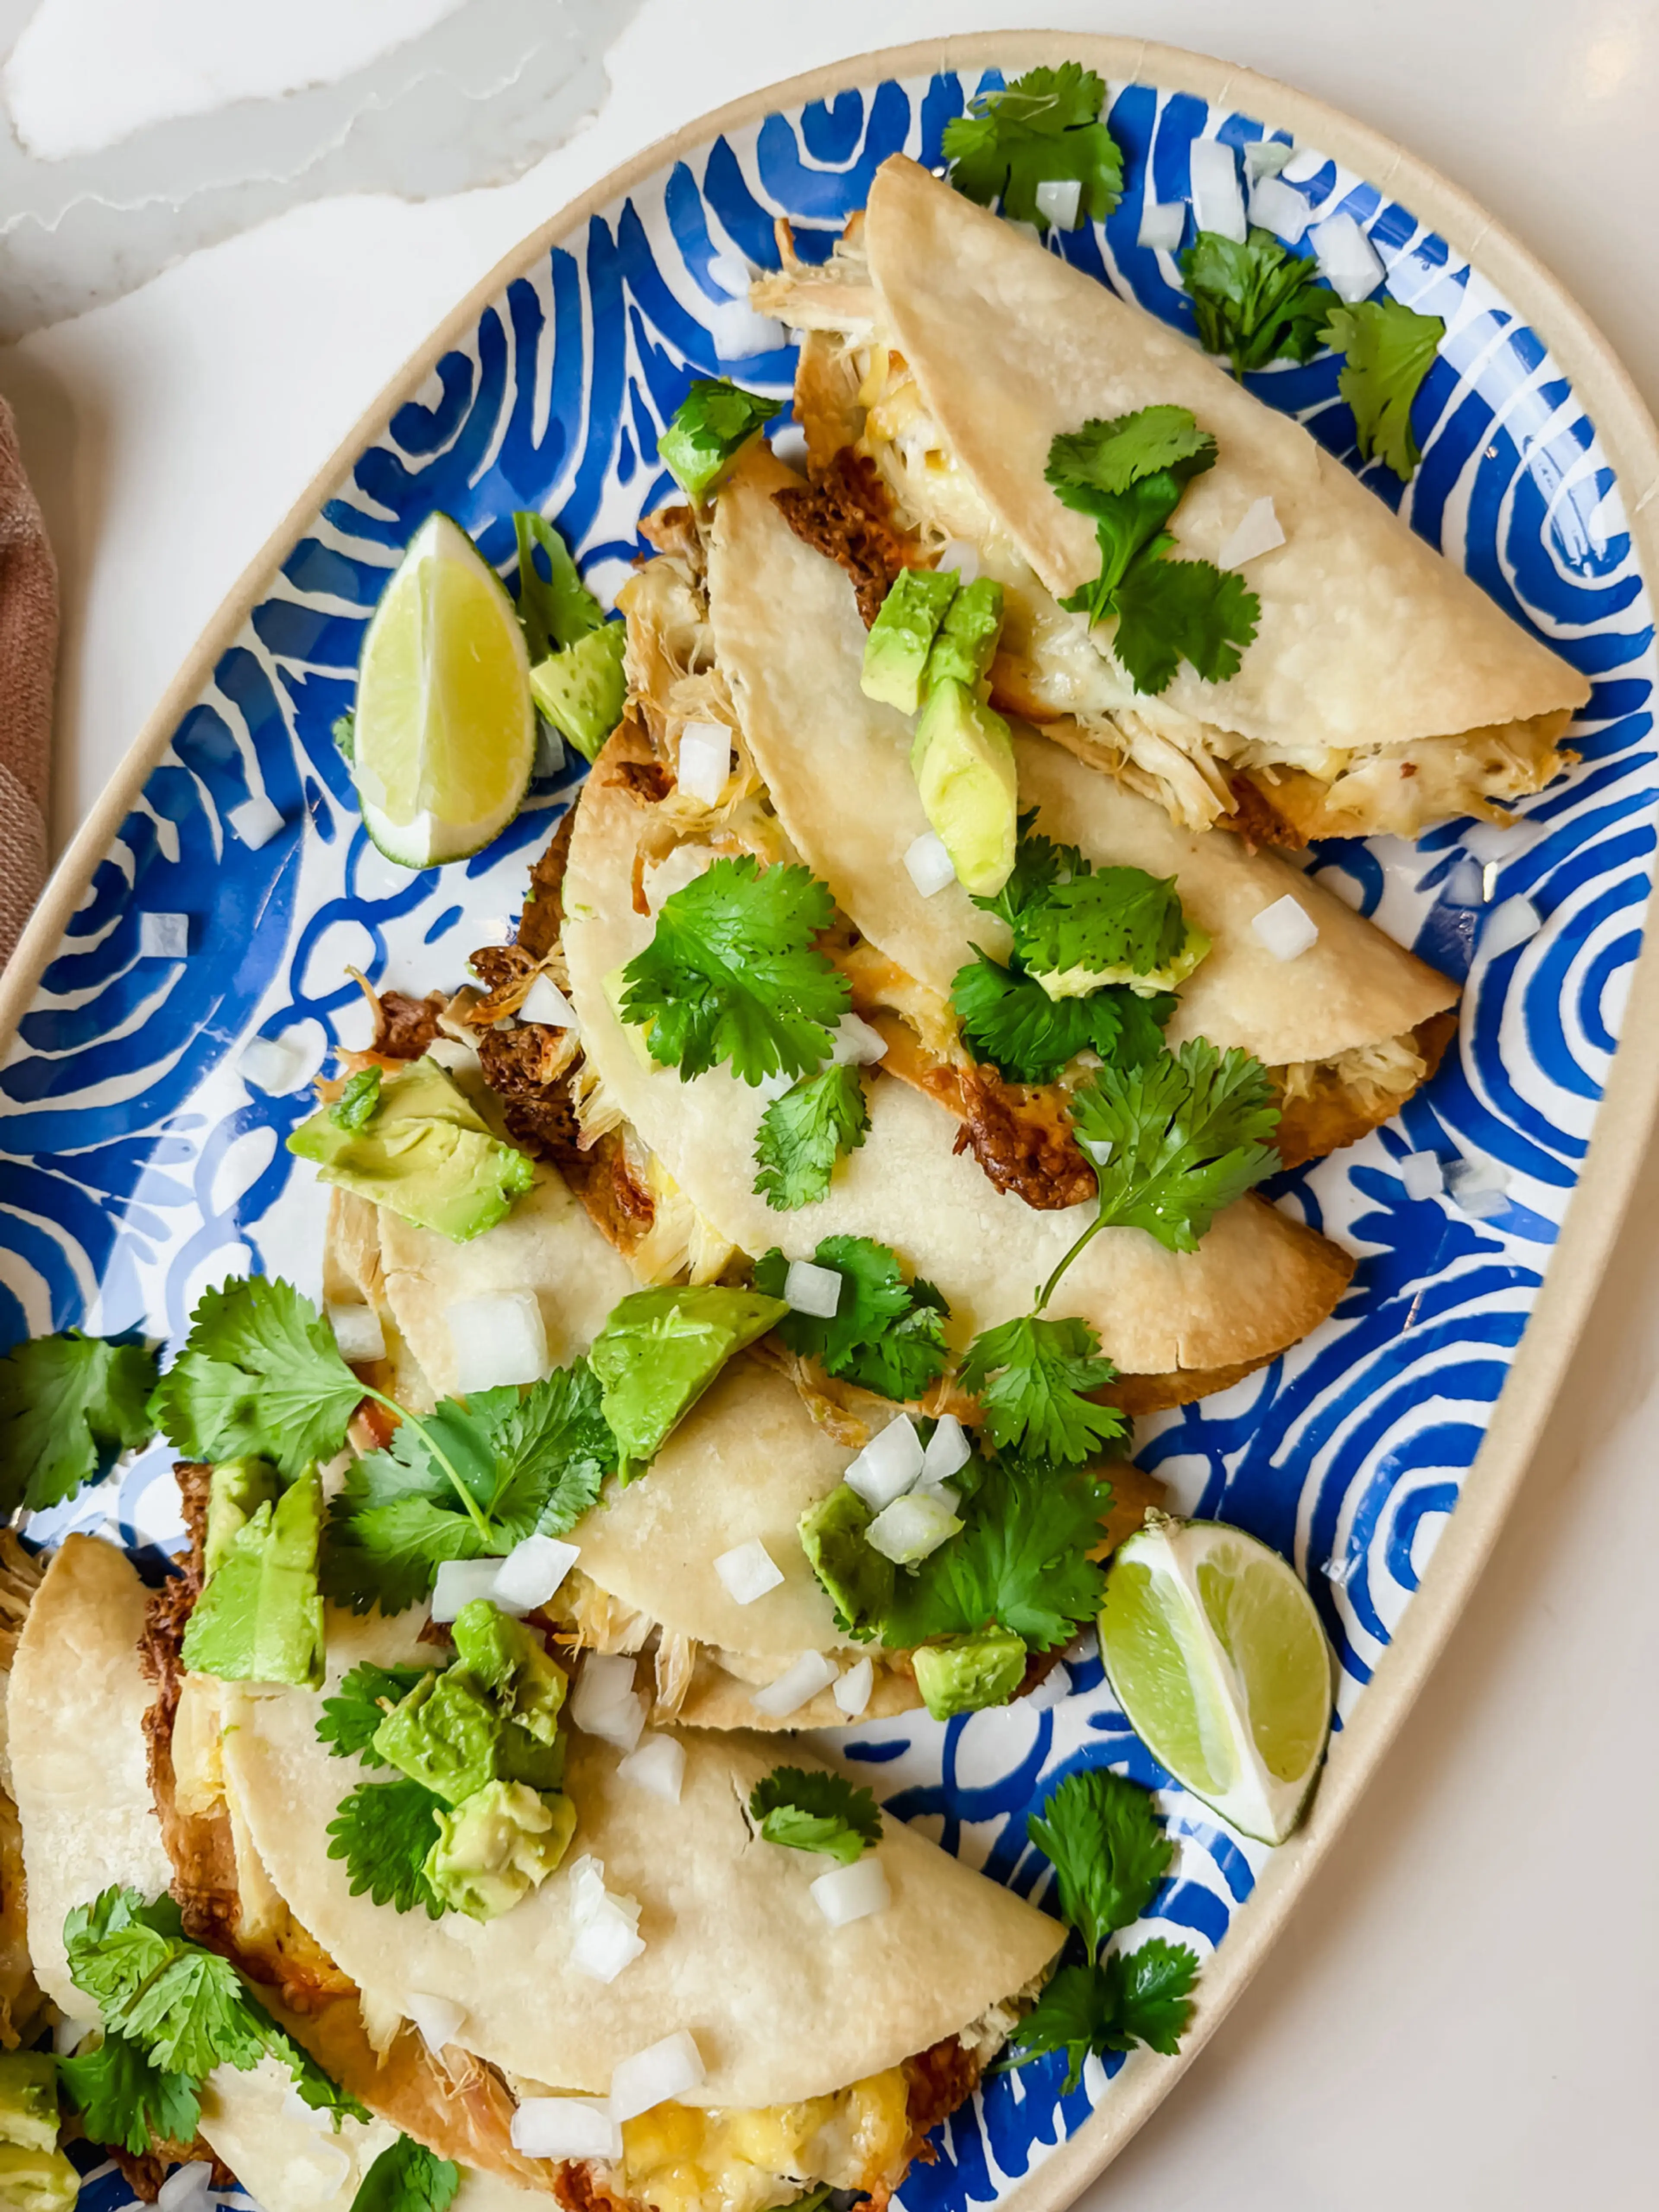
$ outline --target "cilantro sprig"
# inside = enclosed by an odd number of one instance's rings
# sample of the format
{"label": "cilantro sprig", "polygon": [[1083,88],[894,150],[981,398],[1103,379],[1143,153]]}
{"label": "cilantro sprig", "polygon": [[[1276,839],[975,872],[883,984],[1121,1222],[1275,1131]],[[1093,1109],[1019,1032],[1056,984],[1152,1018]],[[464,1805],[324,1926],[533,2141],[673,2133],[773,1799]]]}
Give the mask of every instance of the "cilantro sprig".
{"label": "cilantro sprig", "polygon": [[149,1403],[156,1376],[155,1356],[141,1345],[108,1341],[71,1330],[19,1343],[0,1363],[0,1516],[8,1516],[21,1505],[35,1511],[72,1498],[120,1452],[142,1447],[155,1433]]}
{"label": "cilantro sprig", "polygon": [[1334,295],[1321,282],[1317,262],[1292,253],[1268,230],[1253,227],[1243,244],[1206,230],[1179,257],[1185,288],[1193,302],[1200,340],[1207,354],[1228,356],[1238,380],[1281,358],[1305,363],[1329,340],[1325,328]]}
{"label": "cilantro sprig", "polygon": [[775,1211],[793,1211],[823,1199],[837,1161],[864,1144],[870,1127],[868,1105],[858,1067],[833,1062],[772,1101],[763,1114],[757,1136],[757,1175],[753,1188]]}
{"label": "cilantro sprig", "polygon": [[64,2057],[58,2061],[58,2081],[68,2101],[81,2115],[88,2139],[142,2157],[164,2143],[188,2146],[197,2136],[200,2117],[200,2081],[191,2075],[165,2071],[153,2063],[142,2046],[115,2030],[106,2029],[98,2047],[82,2055]]}
{"label": "cilantro sprig", "polygon": [[1115,1382],[1118,1370],[1102,1352],[1099,1337],[1091,1326],[1077,1316],[1054,1319],[1021,1316],[978,1334],[970,1346],[961,1370],[962,1387],[981,1398],[991,1440],[1000,1450],[1012,1449],[1064,1465],[1079,1465],[1121,1439],[1127,1425],[1118,1409],[1096,1403],[1085,1394]]}
{"label": "cilantro sprig", "polygon": [[726,380],[696,378],[658,441],[658,458],[690,499],[701,504],[713,494],[726,470],[749,441],[781,411],[781,403],[755,394]]}
{"label": "cilantro sprig", "polygon": [[428,1669],[418,1668],[386,1668],[363,1662],[345,1674],[335,1695],[323,1701],[315,1731],[334,1757],[356,1756],[369,1768],[385,1767],[386,1763],[372,1741],[388,1710],[406,1697],[423,1678]]}
{"label": "cilantro sprig", "polygon": [[1165,2056],[1174,2055],[1192,2013],[1191,1994],[1198,1977],[1198,1960],[1191,1948],[1152,1937],[1131,1954],[1113,1954],[1096,1966],[1062,1964],[1046,1986],[1035,2008],[1020,2021],[1009,2038],[1014,2068],[1054,2052],[1064,2052],[1067,2062],[1062,2094],[1076,2088],[1089,2055],[1125,2051],[1140,2043]]}
{"label": "cilantro sprig", "polygon": [[1183,659],[1206,681],[1222,681],[1237,672],[1242,651],[1255,638],[1260,604],[1238,577],[1206,562],[1172,560],[1167,528],[1188,482],[1214,465],[1216,443],[1184,408],[1158,404],[1110,419],[1094,419],[1053,441],[1045,477],[1063,503],[1094,520],[1101,556],[1100,574],[1060,603],[1095,623],[1116,617],[1114,651],[1139,690],[1152,695],[1165,690]]}
{"label": "cilantro sprig", "polygon": [[834,920],[834,902],[829,890],[800,865],[781,864],[762,870],[754,855],[717,859],[704,873],[664,900],[652,942],[625,967],[620,1012],[624,1021],[645,1027],[651,1055],[659,1066],[677,1067],[686,1081],[724,1061],[750,1086],[781,1071],[799,1078],[815,1072],[830,1054],[833,1029],[850,1006],[850,987],[813,941]]}
{"label": "cilantro sprig", "polygon": [[1445,336],[1443,319],[1421,314],[1391,299],[1372,299],[1351,306],[1332,306],[1327,338],[1347,356],[1338,377],[1339,390],[1353,411],[1361,459],[1380,458],[1404,483],[1409,482],[1421,459],[1412,423],[1412,405]]}
{"label": "cilantro sprig", "polygon": [[459,2166],[408,2137],[404,2135],[380,2154],[368,2169],[353,2200],[351,2212],[447,2212],[460,2185]]}
{"label": "cilantro sprig", "polygon": [[763,1840],[781,1846],[827,1855],[844,1865],[851,1864],[881,1839],[881,1815],[870,1790],[856,1787],[845,1777],[830,1772],[781,1765],[757,1784],[748,1801],[749,1815]]}
{"label": "cilantro sprig", "polygon": [[353,1133],[364,1127],[372,1120],[378,1109],[384,1070],[375,1064],[353,1073],[338,1097],[329,1110],[329,1118],[341,1128]]}
{"label": "cilantro sprig", "polygon": [[374,1396],[341,1358],[330,1326],[308,1299],[281,1278],[250,1277],[207,1291],[197,1305],[185,1346],[157,1387],[154,1405],[161,1426],[176,1449],[187,1459],[216,1462],[242,1457],[266,1458],[289,1479],[340,1449],[352,1415],[365,1396]]}
{"label": "cilantro sprig", "polygon": [[425,1861],[439,1834],[438,1814],[446,1806],[441,1797],[410,1778],[402,1778],[393,1781],[361,1784],[343,1799],[328,1828],[328,1857],[345,1863],[352,1896],[368,1893],[376,1905],[392,1905],[400,1914],[422,1908],[431,1920],[441,1918],[444,1908],[424,1874]]}
{"label": "cilantro sprig", "polygon": [[1036,188],[1042,182],[1076,179],[1080,186],[1078,221],[1101,221],[1116,206],[1123,182],[1122,155],[1103,116],[1107,88],[1100,76],[1073,62],[1054,68],[1036,67],[1002,88],[983,90],[974,98],[966,114],[946,122],[941,144],[954,187],[983,206],[1000,202],[1005,216],[1048,229],[1049,220],[1036,203]]}
{"label": "cilantro sprig", "polygon": [[957,971],[952,985],[952,1001],[964,1035],[978,1060],[991,1063],[1007,1080],[1030,1085],[1051,1084],[1079,1054],[1090,1050],[1103,1061],[1134,1066],[1155,1056],[1162,1048],[1162,1030],[1177,1005],[1172,994],[1142,994],[1126,986],[1110,985],[1084,997],[1051,999],[1039,982],[1017,968],[994,961],[975,945],[975,960]]}
{"label": "cilantro sprig", "polygon": [[[948,1358],[944,1324],[950,1310],[941,1293],[923,1278],[906,1282],[896,1253],[872,1239],[838,1236],[820,1240],[814,1255],[815,1265],[839,1273],[842,1285],[836,1315],[827,1319],[792,1310],[778,1323],[776,1332],[791,1351],[817,1361],[832,1378],[848,1381],[887,1398],[906,1401],[920,1398],[944,1371]],[[755,1288],[769,1297],[782,1297],[788,1266],[781,1249],[774,1248],[756,1262]]]}

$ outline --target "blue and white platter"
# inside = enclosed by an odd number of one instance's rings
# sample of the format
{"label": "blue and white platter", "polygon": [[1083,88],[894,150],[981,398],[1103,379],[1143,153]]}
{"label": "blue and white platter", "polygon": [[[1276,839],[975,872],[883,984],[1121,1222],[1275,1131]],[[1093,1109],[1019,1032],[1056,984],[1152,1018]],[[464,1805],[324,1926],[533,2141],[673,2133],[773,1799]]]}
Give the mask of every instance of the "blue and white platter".
{"label": "blue and white platter", "polygon": [[[1042,1882],[1024,1817],[1070,1766],[1106,1760],[1156,1787],[1180,1855],[1150,1917],[1206,1961],[1200,2020],[1181,2060],[1091,2061],[1079,2089],[1062,2097],[1058,2059],[997,2077],[944,2128],[902,2192],[908,2212],[1066,2203],[1151,2110],[1244,1982],[1381,1753],[1478,1571],[1582,1322],[1659,1083],[1658,1023],[1629,1019],[1655,842],[1653,607],[1637,495],[1659,464],[1640,404],[1570,301],[1479,210],[1389,143],[1286,88],[1185,53],[1109,40],[1022,33],[875,56],[756,97],[650,152],[526,243],[456,315],[366,421],[204,642],[55,880],[0,994],[0,1344],[71,1324],[178,1340],[203,1287],[252,1268],[317,1285],[323,1197],[283,1147],[334,1046],[366,1042],[364,1006],[345,969],[419,993],[461,984],[470,949],[510,929],[532,862],[575,791],[570,772],[536,785],[527,811],[474,860],[412,875],[368,844],[330,726],[350,701],[363,626],[410,535],[434,507],[452,514],[510,575],[514,507],[551,514],[608,602],[641,547],[638,523],[670,490],[655,440],[694,375],[721,374],[787,398],[795,360],[783,333],[727,293],[734,259],[775,266],[774,217],[788,216],[803,254],[821,258],[890,152],[938,164],[943,127],[975,92],[1038,62],[1078,58],[1104,76],[1127,187],[1107,222],[1060,236],[1068,259],[1179,328],[1193,324],[1170,258],[1137,246],[1141,200],[1185,198],[1194,138],[1293,140],[1284,176],[1319,216],[1351,211],[1379,251],[1394,296],[1444,319],[1448,334],[1418,404],[1423,464],[1408,490],[1374,465],[1367,485],[1593,682],[1571,741],[1580,763],[1531,802],[1498,862],[1455,822],[1422,838],[1327,843],[1313,865],[1389,932],[1467,983],[1457,1048],[1399,1122],[1271,1188],[1276,1200],[1358,1255],[1353,1285],[1331,1321],[1284,1358],[1223,1395],[1141,1424],[1136,1455],[1182,1509],[1242,1523],[1291,1558],[1313,1592],[1340,1663],[1337,1737],[1309,1826],[1277,1853],[1233,1833],[1160,1772],[1117,1711],[1092,1644],[1068,1655],[1070,1694],[1048,1705],[853,1729],[841,1747],[894,1813],[1022,1891]],[[155,1449],[32,1528],[34,1540],[98,1528],[131,1547],[175,1546],[181,1531],[166,1451]],[[1253,376],[1250,387],[1358,468],[1352,425],[1329,357]],[[1419,1152],[1500,1163],[1508,1187],[1489,1218],[1406,1194],[1398,1164]],[[1483,946],[1483,916],[1516,895],[1532,900],[1544,924],[1519,947]],[[126,2188],[107,2166],[88,2174],[85,2212],[114,2212]],[[145,916],[187,916],[187,957],[149,951],[175,927]],[[1472,848],[1486,901],[1467,898]]]}

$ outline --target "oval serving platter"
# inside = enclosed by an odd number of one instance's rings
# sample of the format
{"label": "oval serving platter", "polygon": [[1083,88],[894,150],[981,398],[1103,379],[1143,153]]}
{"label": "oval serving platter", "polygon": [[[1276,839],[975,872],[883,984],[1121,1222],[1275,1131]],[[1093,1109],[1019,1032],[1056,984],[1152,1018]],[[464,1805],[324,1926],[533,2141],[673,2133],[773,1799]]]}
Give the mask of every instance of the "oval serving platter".
{"label": "oval serving platter", "polygon": [[[1396,937],[1468,981],[1458,1050],[1397,1123],[1271,1189],[1359,1255],[1352,1288],[1332,1320],[1285,1358],[1222,1395],[1140,1424],[1137,1455],[1183,1510],[1237,1521],[1291,1557],[1313,1591],[1337,1656],[1339,1728],[1308,1824],[1276,1852],[1231,1833],[1158,1770],[1115,1707],[1092,1646],[1071,1655],[1069,1695],[1052,1705],[854,1728],[840,1744],[891,1810],[1021,1891],[1036,1892],[1048,1869],[1024,1840],[1025,1815],[1070,1766],[1105,1760],[1157,1787],[1179,1856],[1149,1917],[1204,1958],[1199,2013],[1178,2060],[1138,2051],[1061,2095],[1058,2059],[994,2078],[943,2131],[902,2191],[908,2212],[1059,2208],[1097,2173],[1172,2084],[1249,1978],[1420,1688],[1491,1546],[1588,1310],[1659,1095],[1659,969],[1640,956],[1659,793],[1650,738],[1656,432],[1607,347],[1553,281],[1471,202],[1388,141],[1286,88],[1219,63],[1136,41],[1033,33],[984,35],[870,56],[750,97],[641,155],[532,236],[479,287],[371,411],[238,585],[61,866],[0,991],[0,1343],[72,1324],[179,1339],[203,1287],[251,1267],[316,1285],[324,1198],[282,1147],[331,1047],[366,1042],[363,1005],[345,967],[416,991],[461,983],[468,950],[510,930],[530,863],[574,792],[570,773],[535,785],[527,811],[473,861],[411,876],[368,844],[330,725],[349,702],[364,623],[410,536],[434,507],[447,509],[507,573],[515,507],[550,514],[608,600],[640,548],[637,523],[670,489],[654,441],[693,375],[716,374],[787,396],[793,352],[718,282],[732,255],[775,266],[775,215],[820,258],[891,151],[938,164],[943,125],[977,89],[1036,64],[1079,59],[1104,76],[1127,184],[1108,222],[1063,235],[1066,257],[1176,326],[1193,326],[1171,259],[1136,245],[1141,198],[1182,198],[1194,137],[1294,141],[1285,175],[1319,216],[1352,211],[1378,247],[1395,295],[1444,319],[1449,334],[1418,403],[1425,460],[1409,489],[1372,466],[1369,486],[1594,681],[1573,769],[1535,799],[1486,889],[1533,900],[1544,925],[1520,947],[1483,951],[1480,911],[1450,902],[1448,878],[1467,852],[1455,823],[1421,840],[1328,842],[1313,862]],[[175,1545],[182,1534],[166,1451],[154,1449],[31,1528],[34,1540],[95,1528],[135,1549]],[[1498,1161],[1509,1176],[1499,1212],[1483,1219],[1405,1192],[1398,1162],[1419,1150]],[[1330,357],[1254,376],[1251,388],[1358,465]],[[112,2212],[127,2191],[108,2166],[88,2174],[82,2212]],[[187,916],[187,958],[147,951],[168,934],[145,915]]]}

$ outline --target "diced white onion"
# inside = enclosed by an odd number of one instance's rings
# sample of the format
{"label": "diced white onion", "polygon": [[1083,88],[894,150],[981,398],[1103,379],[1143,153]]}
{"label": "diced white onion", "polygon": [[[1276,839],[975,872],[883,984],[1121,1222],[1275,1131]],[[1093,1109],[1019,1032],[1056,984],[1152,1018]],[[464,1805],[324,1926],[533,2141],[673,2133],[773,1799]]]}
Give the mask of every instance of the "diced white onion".
{"label": "diced white onion", "polygon": [[1246,172],[1251,179],[1277,175],[1282,171],[1295,149],[1290,144],[1276,139],[1263,139],[1247,143],[1243,150]]}
{"label": "diced white onion", "polygon": [[100,2020],[64,2017],[55,2023],[53,2029],[53,2048],[58,2056],[67,2056],[75,2053],[82,2041],[100,2027]]}
{"label": "diced white onion", "polygon": [[823,1654],[815,1651],[802,1654],[785,1673],[770,1684],[752,1692],[750,1702],[759,1711],[774,1718],[785,1719],[836,1680],[838,1669]]}
{"label": "diced white onion", "polygon": [[142,912],[139,920],[139,957],[182,960],[189,955],[189,915],[179,912]]}
{"label": "diced white onion", "polygon": [[835,1064],[860,1066],[877,1064],[885,1057],[889,1045],[878,1030],[855,1014],[843,1014],[837,1025],[830,1058]]}
{"label": "diced white onion", "polygon": [[731,771],[731,735],[725,725],[696,721],[687,723],[681,732],[677,766],[677,782],[681,789],[709,806],[718,804]]}
{"label": "diced white onion", "polygon": [[867,1855],[850,1865],[840,1866],[811,1881],[809,1891],[827,1922],[836,1928],[885,1910],[890,1902],[890,1892],[880,1858]]}
{"label": "diced white onion", "polygon": [[1250,223],[1269,230],[1287,245],[1293,246],[1301,241],[1306,229],[1310,212],[1307,198],[1276,175],[1263,176],[1251,185],[1249,206]]}
{"label": "diced white onion", "polygon": [[749,263],[742,256],[732,252],[720,252],[713,256],[707,266],[707,274],[710,282],[730,298],[747,300],[752,275]]}
{"label": "diced white onion", "polygon": [[838,1308],[843,1279],[839,1271],[802,1260],[791,1262],[785,1275],[784,1297],[792,1310],[819,1318],[833,1318]]}
{"label": "diced white onion", "polygon": [[1071,1693],[1073,1684],[1069,1671],[1063,1662],[1056,1664],[1032,1690],[1022,1702],[1036,1710],[1048,1709],[1061,1704]]}
{"label": "diced white onion", "polygon": [[847,1670],[835,1684],[833,1693],[836,1704],[849,1718],[856,1719],[865,1711],[869,1704],[873,1691],[873,1663],[866,1656]]}
{"label": "diced white onion", "polygon": [[1062,229],[1074,228],[1078,222],[1081,187],[1077,179],[1044,179],[1037,184],[1034,197],[1036,209],[1048,222]]}
{"label": "diced white onion", "polygon": [[270,1095],[287,1094],[307,1079],[307,1055],[301,1048],[296,1032],[289,1031],[276,1038],[256,1037],[249,1041],[240,1055],[239,1067],[245,1080]]}
{"label": "diced white onion", "polygon": [[644,1728],[646,1710],[644,1699],[633,1689],[635,1662],[631,1656],[590,1652],[584,1657],[570,1702],[571,1718],[577,1728],[629,1753],[635,1748]]}
{"label": "diced white onion", "polygon": [[1439,1157],[1432,1152],[1424,1151],[1406,1155],[1398,1164],[1399,1175],[1406,1194],[1409,1200],[1420,1202],[1441,1194],[1445,1187],[1444,1171]]}
{"label": "diced white onion", "polygon": [[933,1484],[943,1483],[965,1465],[971,1455],[971,1446],[966,1431],[959,1419],[951,1413],[941,1416],[923,1453],[922,1481]]}
{"label": "diced white onion", "polygon": [[284,817],[268,797],[259,793],[228,811],[226,822],[237,838],[251,851],[260,851],[284,827]]}
{"label": "diced white onion", "polygon": [[717,1575],[735,1604],[748,1606],[783,1583],[785,1577],[759,1539],[752,1539],[715,1557],[713,1563]]}
{"label": "diced white onion", "polygon": [[686,1762],[685,1747],[676,1738],[664,1734],[647,1733],[637,1747],[617,1765],[618,1777],[670,1804],[680,1802]]}
{"label": "diced white onion", "polygon": [[603,1863],[588,1854],[575,1860],[570,1869],[571,1963],[590,1978],[609,1984],[647,1948],[636,1931],[641,1909],[635,1898],[607,1891]]}
{"label": "diced white onion", "polygon": [[872,1438],[846,1469],[844,1479],[865,1502],[878,1512],[911,1486],[921,1473],[925,1453],[913,1421],[902,1413]]}
{"label": "diced white onion", "polygon": [[514,2112],[509,2135],[514,2148],[529,2157],[561,2160],[618,2161],[623,2154],[621,2128],[605,2105],[574,2097],[543,2097],[525,2099]]}
{"label": "diced white onion", "polygon": [[1478,908],[1485,902],[1485,881],[1481,866],[1474,860],[1460,857],[1449,871],[1443,884],[1443,895],[1447,903],[1458,908]]}
{"label": "diced white onion", "polygon": [[959,1487],[948,1483],[930,1481],[925,1473],[909,1496],[931,1498],[951,1516],[959,1515],[962,1501]]}
{"label": "diced white onion", "polygon": [[1194,139],[1189,149],[1189,176],[1192,198],[1199,228],[1243,244],[1247,235],[1245,211],[1232,148],[1215,139]]}
{"label": "diced white onion", "polygon": [[1175,252],[1180,246],[1184,231],[1188,204],[1184,199],[1165,203],[1144,200],[1139,220],[1137,242],[1145,250]]}
{"label": "diced white onion", "polygon": [[559,1589],[580,1554],[579,1546],[540,1534],[520,1540],[501,1566],[492,1584],[491,1597],[501,1610],[517,1614],[530,1613],[546,1604]]}
{"label": "diced white onion", "polygon": [[561,1029],[572,1029],[577,1026],[575,1012],[568,997],[544,971],[537,975],[520,1006],[519,1020]]}
{"label": "diced white onion", "polygon": [[1341,212],[1314,225],[1310,234],[1320,269],[1340,298],[1350,305],[1367,298],[1383,279],[1384,268],[1368,237],[1352,214]]}
{"label": "diced white onion", "polygon": [[383,1327],[376,1310],[364,1304],[330,1304],[325,1306],[325,1314],[341,1357],[349,1363],[361,1364],[383,1359],[386,1354]]}
{"label": "diced white onion", "polygon": [[943,842],[936,832],[929,830],[915,840],[903,854],[904,866],[918,891],[925,897],[930,897],[956,880],[954,866]]}
{"label": "diced white onion", "polygon": [[176,2168],[161,2184],[155,2201],[160,2212],[196,2212],[197,2207],[205,2207],[207,2189],[211,2179],[212,2166],[205,2160],[193,2160]]}
{"label": "diced white onion", "polygon": [[1488,1218],[1504,1210],[1510,1178],[1509,1170],[1494,1160],[1461,1158],[1449,1163],[1445,1169],[1445,1187],[1455,1202],[1463,1212],[1475,1218]]}
{"label": "diced white onion", "polygon": [[466,1604],[479,1600],[492,1600],[496,1575],[503,1561],[497,1558],[441,1562],[436,1571],[429,1617],[440,1625],[453,1622]]}
{"label": "diced white onion", "polygon": [[623,2123],[702,2083],[705,2069],[692,2035],[682,2029],[619,2063],[612,2072],[609,2106],[614,2120]]}
{"label": "diced white onion", "polygon": [[977,580],[981,572],[981,558],[977,549],[968,541],[954,538],[946,542],[939,550],[935,559],[935,573],[956,571],[961,586],[964,587]]}
{"label": "diced white onion", "polygon": [[1252,919],[1251,930],[1261,944],[1279,960],[1287,963],[1306,951],[1317,939],[1319,933],[1317,926],[1292,896],[1288,893]]}
{"label": "diced white onion", "polygon": [[918,1489],[895,1499],[872,1519],[865,1534],[872,1548],[897,1565],[910,1565],[928,1556],[962,1528],[963,1524],[933,1492]]}
{"label": "diced white onion", "polygon": [[418,2030],[429,2051],[435,2056],[453,2042],[466,2016],[465,2008],[447,1997],[412,1991],[404,2000],[404,2011]]}
{"label": "diced white onion", "polygon": [[1528,817],[1515,817],[1505,822],[1474,821],[1461,835],[1460,841],[1465,851],[1483,866],[1506,861],[1528,850],[1534,841],[1535,827]]}
{"label": "diced white onion", "polygon": [[1285,534],[1277,517],[1273,499],[1268,495],[1253,502],[1221,547],[1216,562],[1224,570],[1237,570],[1247,562],[1285,544]]}
{"label": "diced white onion", "polygon": [[455,1389],[462,1395],[501,1386],[536,1382],[549,1372],[550,1359],[544,1323],[537,1296],[529,1291],[501,1291],[457,1300],[444,1310],[455,1356]]}
{"label": "diced white onion", "polygon": [[1480,934],[1480,947],[1489,959],[1512,950],[1531,939],[1541,928],[1542,918],[1531,899],[1516,896],[1502,902],[1487,914]]}

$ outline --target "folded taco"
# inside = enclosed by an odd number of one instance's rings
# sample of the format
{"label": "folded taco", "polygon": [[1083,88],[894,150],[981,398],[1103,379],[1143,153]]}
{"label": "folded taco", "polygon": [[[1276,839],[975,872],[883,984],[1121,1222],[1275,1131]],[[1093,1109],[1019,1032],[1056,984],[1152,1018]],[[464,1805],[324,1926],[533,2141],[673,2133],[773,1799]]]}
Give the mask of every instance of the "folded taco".
{"label": "folded taco", "polygon": [[[994,698],[1194,827],[1221,823],[1280,842],[1383,831],[1405,834],[1540,789],[1565,762],[1559,744],[1589,691],[1584,678],[1419,538],[1290,417],[1270,410],[1177,333],[900,155],[877,170],[866,210],[821,267],[794,259],[755,286],[756,304],[805,332],[795,398],[811,457],[816,490],[789,503],[796,526],[859,577],[871,617],[894,567],[963,543],[1006,589],[1008,617],[993,677]],[[1247,513],[1268,500],[1284,540],[1243,570],[1260,615],[1235,672],[1211,682],[1184,664],[1161,686],[1139,684],[1114,647],[1113,622],[1060,606],[1102,572],[1102,550],[1086,497],[1066,503],[1045,478],[1055,443],[1150,410],[1183,410],[1214,456],[1188,483],[1173,521],[1178,557],[1217,562]]]}

